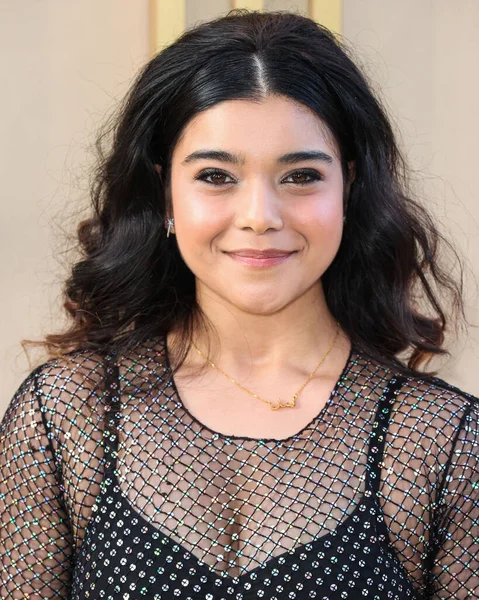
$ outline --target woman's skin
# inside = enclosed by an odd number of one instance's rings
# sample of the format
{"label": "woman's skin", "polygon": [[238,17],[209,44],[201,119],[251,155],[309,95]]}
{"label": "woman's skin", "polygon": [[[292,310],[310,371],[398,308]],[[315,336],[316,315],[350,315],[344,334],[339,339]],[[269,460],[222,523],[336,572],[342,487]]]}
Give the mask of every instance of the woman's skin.
{"label": "woman's skin", "polygon": [[[343,205],[344,183],[336,143],[320,119],[305,106],[277,95],[260,101],[238,100],[222,102],[201,113],[187,125],[172,156],[171,187],[175,235],[181,255],[195,276],[198,302],[218,332],[220,345],[209,357],[229,375],[252,392],[268,400],[290,400],[328,350],[335,336],[336,324],[325,302],[321,278],[338,251],[343,231]],[[350,341],[341,330],[334,347],[313,378],[299,395],[295,408],[285,408],[272,412],[268,405],[250,396],[211,367],[195,382],[185,380],[189,365],[204,364],[204,360],[193,348],[175,378],[182,401],[197,418],[210,427],[225,434],[280,438],[293,434],[313,418],[326,402],[345,364],[350,351]],[[265,268],[251,268],[224,253],[244,248],[262,250],[268,248],[296,251],[285,262]],[[192,153],[207,150],[226,151],[245,160],[238,164],[213,158],[187,159]],[[303,151],[321,151],[331,159],[302,159],[295,163],[280,164],[280,156]],[[206,354],[207,344],[199,331],[194,343]],[[200,174],[206,169],[217,169],[221,174]],[[173,336],[172,332],[167,339],[170,349]]]}

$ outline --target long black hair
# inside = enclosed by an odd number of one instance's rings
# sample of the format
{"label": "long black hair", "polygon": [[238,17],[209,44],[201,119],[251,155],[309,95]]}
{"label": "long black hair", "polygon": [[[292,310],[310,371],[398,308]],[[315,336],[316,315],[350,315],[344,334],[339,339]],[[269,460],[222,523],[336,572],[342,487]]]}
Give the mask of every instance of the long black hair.
{"label": "long black hair", "polygon": [[[194,328],[207,325],[205,317],[196,301],[194,276],[180,255],[175,236],[166,238],[165,219],[171,208],[170,172],[172,152],[185,127],[197,114],[222,101],[237,99],[260,100],[270,95],[280,95],[305,105],[326,123],[338,144],[345,181],[348,175],[347,162],[355,160],[355,176],[347,200],[345,229],[337,255],[321,278],[328,307],[352,342],[386,365],[397,361],[397,354],[410,350],[410,356],[403,366],[409,374],[423,373],[416,369],[435,355],[451,354],[443,347],[446,327],[456,314],[464,317],[462,267],[457,282],[437,258],[444,243],[458,257],[456,250],[440,233],[430,215],[409,189],[408,171],[385,110],[345,43],[313,20],[295,13],[249,11],[242,9],[189,29],[145,64],[114,118],[98,135],[98,164],[91,188],[93,215],[78,226],[78,240],[83,255],[73,266],[65,287],[65,308],[71,319],[71,327],[62,333],[47,335],[43,343],[53,356],[80,348],[125,352],[136,344],[173,330],[181,332],[177,345],[178,369],[186,356]],[[161,177],[154,167],[161,164]]]}

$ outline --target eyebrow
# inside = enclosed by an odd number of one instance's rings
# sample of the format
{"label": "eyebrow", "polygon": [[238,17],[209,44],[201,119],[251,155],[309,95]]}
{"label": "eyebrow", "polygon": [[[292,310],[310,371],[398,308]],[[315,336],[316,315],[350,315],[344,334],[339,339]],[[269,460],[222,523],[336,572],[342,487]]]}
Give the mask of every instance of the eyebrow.
{"label": "eyebrow", "polygon": [[[216,150],[199,150],[190,154],[182,161],[181,165],[188,165],[196,161],[204,159],[211,159],[226,163],[231,163],[237,165],[244,165],[245,161],[244,156],[231,153],[226,151]],[[325,152],[318,150],[303,150],[289,153],[279,156],[277,160],[277,164],[293,164],[305,161],[321,161],[330,164],[333,162],[333,158]]]}

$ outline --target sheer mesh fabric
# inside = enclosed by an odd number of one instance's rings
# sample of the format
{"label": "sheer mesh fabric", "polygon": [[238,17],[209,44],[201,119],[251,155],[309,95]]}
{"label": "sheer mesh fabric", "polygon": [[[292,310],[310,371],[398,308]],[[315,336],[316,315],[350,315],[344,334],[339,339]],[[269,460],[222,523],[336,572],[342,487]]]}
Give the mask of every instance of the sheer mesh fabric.
{"label": "sheer mesh fabric", "polygon": [[[0,531],[1,598],[69,598],[74,584],[74,570],[105,479],[106,449],[117,432],[113,478],[129,514],[150,531],[159,531],[219,578],[230,578],[230,583],[279,557],[327,536],[349,520],[366,497],[367,463],[382,396],[395,373],[354,349],[324,409],[306,428],[286,439],[252,439],[213,431],[196,419],[183,405],[174,384],[162,338],[137,347],[130,355],[118,357],[118,417],[112,430],[103,434],[113,406],[105,389],[105,358],[89,352],[74,352],[67,358],[50,360],[31,373],[15,393],[0,425],[0,500],[2,511]],[[383,454],[374,473],[378,502],[388,530],[387,542],[419,598],[479,598],[479,520],[478,399],[436,378],[406,378],[392,401]],[[140,591],[119,598],[140,598]]]}

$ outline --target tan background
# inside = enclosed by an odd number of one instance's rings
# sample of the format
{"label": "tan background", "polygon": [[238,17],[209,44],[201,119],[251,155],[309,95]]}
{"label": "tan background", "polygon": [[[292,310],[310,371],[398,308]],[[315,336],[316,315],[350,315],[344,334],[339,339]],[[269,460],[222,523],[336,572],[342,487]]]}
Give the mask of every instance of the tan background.
{"label": "tan background", "polygon": [[[149,56],[149,0],[49,0],[0,1],[0,28],[2,91],[0,95],[2,210],[0,244],[2,258],[0,276],[2,290],[0,311],[4,334],[0,343],[0,415],[30,368],[19,342],[23,337],[37,338],[47,332],[60,330],[62,322],[60,288],[65,273],[64,234],[72,232],[86,198],[88,167],[92,158],[88,148],[94,137],[95,129],[125,92],[135,74]],[[476,141],[479,133],[477,63],[479,56],[479,2],[475,0],[364,0],[343,0],[343,35],[355,45],[358,55],[380,92],[402,136],[402,141],[415,172],[418,189],[424,190],[426,202],[463,252],[471,269],[468,281],[468,319],[474,323],[479,322],[476,282],[479,250],[479,210],[476,180]],[[453,359],[432,364],[440,367],[440,376],[465,390],[479,396],[479,383],[476,378],[479,335],[472,327],[453,347]],[[230,8],[229,0],[186,0],[186,27],[223,13]],[[265,10],[286,9],[307,10],[307,1],[264,0]]]}

